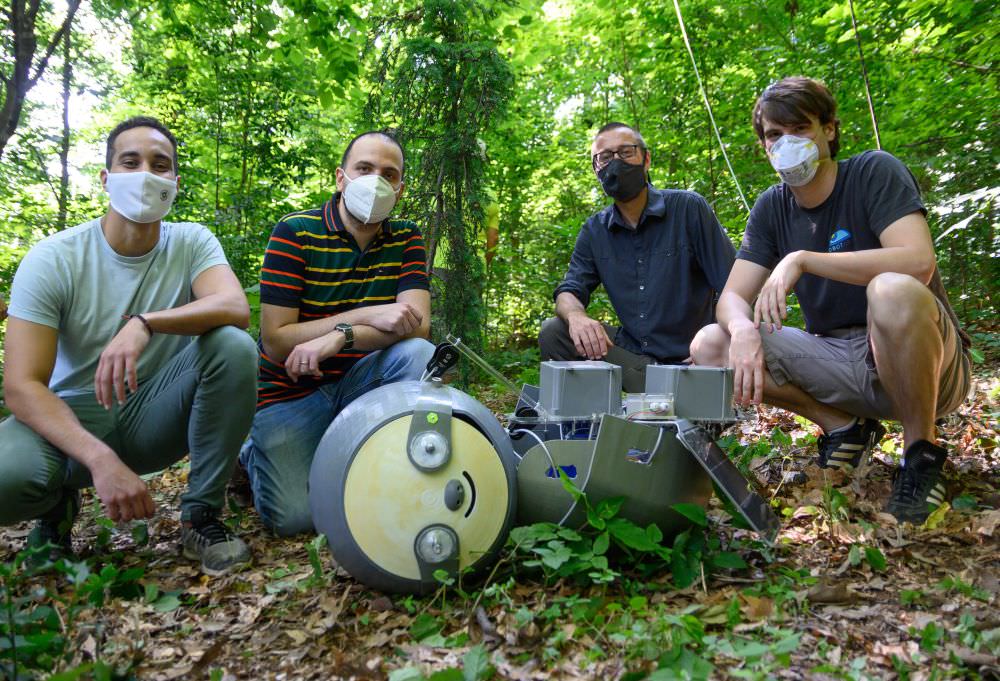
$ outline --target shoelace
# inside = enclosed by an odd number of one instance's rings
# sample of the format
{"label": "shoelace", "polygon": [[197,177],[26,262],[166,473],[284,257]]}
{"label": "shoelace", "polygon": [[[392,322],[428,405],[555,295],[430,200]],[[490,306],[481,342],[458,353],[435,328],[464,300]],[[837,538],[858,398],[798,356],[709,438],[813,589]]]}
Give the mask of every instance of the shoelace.
{"label": "shoelace", "polygon": [[230,540],[231,535],[223,523],[217,519],[213,519],[205,522],[199,526],[193,528],[201,535],[207,539],[209,545],[213,545]]}

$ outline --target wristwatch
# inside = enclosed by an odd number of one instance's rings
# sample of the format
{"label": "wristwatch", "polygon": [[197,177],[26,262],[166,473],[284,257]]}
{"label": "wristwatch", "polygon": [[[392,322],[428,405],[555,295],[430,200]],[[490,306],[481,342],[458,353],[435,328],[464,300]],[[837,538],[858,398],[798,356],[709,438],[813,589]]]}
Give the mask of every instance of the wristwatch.
{"label": "wristwatch", "polygon": [[341,331],[345,337],[345,343],[341,350],[348,350],[353,348],[354,340],[355,337],[352,325],[347,323],[338,323],[333,330]]}

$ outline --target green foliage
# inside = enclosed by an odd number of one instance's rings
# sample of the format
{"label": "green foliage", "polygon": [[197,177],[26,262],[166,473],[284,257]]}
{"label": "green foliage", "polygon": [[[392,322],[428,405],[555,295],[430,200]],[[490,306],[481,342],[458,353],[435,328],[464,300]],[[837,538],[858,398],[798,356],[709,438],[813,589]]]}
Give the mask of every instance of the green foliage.
{"label": "green foliage", "polygon": [[[179,592],[161,593],[155,584],[142,582],[145,572],[143,568],[121,568],[112,562],[104,563],[85,561],[75,562],[63,559],[39,564],[38,557],[46,554],[47,548],[20,551],[10,562],[0,563],[0,597],[3,613],[0,617],[0,670],[5,678],[23,678],[56,672],[51,678],[62,679],[93,678],[102,679],[119,678],[128,670],[115,670],[100,659],[101,652],[98,646],[94,662],[69,667],[77,653],[73,643],[81,628],[94,624],[80,625],[81,615],[89,609],[100,609],[114,600],[143,600],[161,613],[180,607]],[[56,579],[64,580],[64,586],[55,586]]]}
{"label": "green foliage", "polygon": [[671,508],[691,521],[692,527],[674,536],[671,546],[664,545],[664,535],[654,523],[644,528],[619,515],[625,501],[624,497],[605,498],[594,504],[560,471],[563,486],[586,511],[586,521],[583,527],[573,529],[550,523],[540,523],[514,528],[507,543],[523,567],[539,569],[549,583],[564,578],[587,584],[611,584],[621,579],[622,573],[612,567],[609,557],[643,575],[653,575],[669,570],[677,587],[685,588],[713,569],[740,569],[748,566],[737,553],[721,551],[718,537],[707,531],[708,523],[704,508],[691,504],[677,504]]}
{"label": "green foliage", "polygon": [[512,84],[510,69],[498,50],[492,27],[500,4],[475,0],[426,0],[405,4],[400,13],[374,19],[369,44],[384,44],[374,57],[370,75],[371,89],[364,115],[373,127],[395,128],[411,159],[406,177],[408,190],[401,213],[417,221],[424,229],[429,264],[433,266],[436,307],[435,337],[451,332],[475,349],[482,347],[483,260],[478,246],[487,207],[493,200],[487,189],[485,173],[486,156],[481,137],[503,112]]}

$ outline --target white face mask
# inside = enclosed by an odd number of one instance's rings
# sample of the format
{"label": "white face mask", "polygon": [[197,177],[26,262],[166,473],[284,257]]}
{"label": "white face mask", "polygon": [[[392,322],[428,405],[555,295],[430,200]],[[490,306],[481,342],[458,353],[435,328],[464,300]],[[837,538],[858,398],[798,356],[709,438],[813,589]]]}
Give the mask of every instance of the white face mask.
{"label": "white face mask", "polygon": [[131,222],[145,224],[159,221],[169,212],[177,193],[176,179],[167,179],[145,171],[107,173],[106,186],[112,208]]}
{"label": "white face mask", "polygon": [[769,156],[772,166],[785,183],[793,187],[799,187],[808,183],[815,177],[819,163],[819,151],[817,145],[811,139],[790,135],[784,135],[772,145]]}
{"label": "white face mask", "polygon": [[347,183],[343,191],[345,206],[350,214],[360,221],[366,224],[374,224],[382,222],[390,215],[397,201],[397,190],[382,176],[375,174],[362,175],[353,180],[344,172]]}

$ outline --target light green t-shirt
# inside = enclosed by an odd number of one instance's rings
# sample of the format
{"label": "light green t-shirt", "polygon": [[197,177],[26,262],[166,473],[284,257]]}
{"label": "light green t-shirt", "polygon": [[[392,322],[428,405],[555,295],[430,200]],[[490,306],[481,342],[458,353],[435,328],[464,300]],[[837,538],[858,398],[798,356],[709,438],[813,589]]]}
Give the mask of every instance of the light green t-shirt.
{"label": "light green t-shirt", "polygon": [[[192,283],[206,268],[228,263],[217,238],[202,225],[193,223],[162,223],[159,242],[149,253],[136,257],[121,256],[111,248],[102,231],[99,218],[45,238],[32,248],[21,263],[12,283],[9,316],[55,328],[58,332],[57,358],[48,387],[62,397],[94,392],[93,383],[100,355],[124,323],[122,314],[149,312],[182,306],[193,299]],[[172,357],[192,340],[187,336],[155,333],[139,360],[137,374],[140,383],[152,376]]]}

